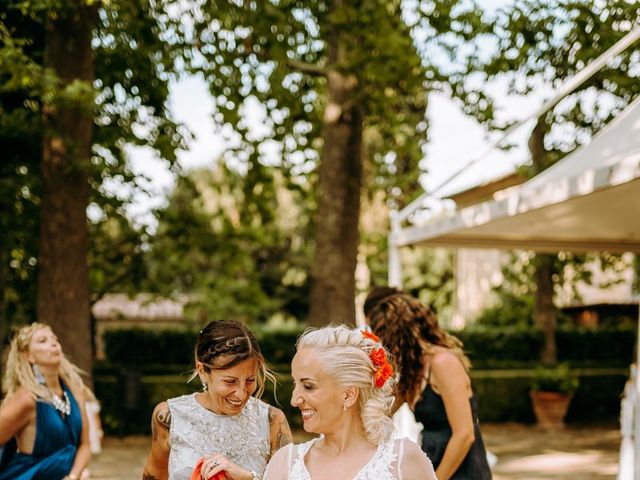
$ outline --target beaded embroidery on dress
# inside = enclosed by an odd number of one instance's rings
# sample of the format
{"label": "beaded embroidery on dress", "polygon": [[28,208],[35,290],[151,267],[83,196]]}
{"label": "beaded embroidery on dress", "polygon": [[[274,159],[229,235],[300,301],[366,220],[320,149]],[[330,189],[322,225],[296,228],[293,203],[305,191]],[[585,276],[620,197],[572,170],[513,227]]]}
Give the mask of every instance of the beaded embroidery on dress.
{"label": "beaded embroidery on dress", "polygon": [[[392,440],[379,445],[376,452],[372,458],[358,473],[352,480],[398,480],[397,467],[397,457],[396,448],[398,445],[399,440]],[[295,450],[294,457],[290,466],[288,477],[289,480],[312,480],[304,462],[304,457],[317,439],[292,447]]]}
{"label": "beaded embroidery on dress", "polygon": [[202,456],[216,452],[221,453],[240,466],[260,473],[264,472],[270,454],[268,405],[251,396],[242,412],[237,416],[219,415],[206,409],[196,401],[195,393],[167,400],[171,415],[170,435],[169,480],[189,480],[196,463]]}

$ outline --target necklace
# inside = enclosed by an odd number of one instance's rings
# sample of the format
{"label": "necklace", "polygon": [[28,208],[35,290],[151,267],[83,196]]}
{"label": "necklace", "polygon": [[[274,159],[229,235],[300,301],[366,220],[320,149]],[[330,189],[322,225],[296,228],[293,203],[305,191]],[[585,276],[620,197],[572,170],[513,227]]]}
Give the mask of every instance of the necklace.
{"label": "necklace", "polygon": [[70,414],[71,408],[70,400],[68,396],[66,391],[63,391],[63,399],[52,392],[52,406],[62,414],[66,416]]}

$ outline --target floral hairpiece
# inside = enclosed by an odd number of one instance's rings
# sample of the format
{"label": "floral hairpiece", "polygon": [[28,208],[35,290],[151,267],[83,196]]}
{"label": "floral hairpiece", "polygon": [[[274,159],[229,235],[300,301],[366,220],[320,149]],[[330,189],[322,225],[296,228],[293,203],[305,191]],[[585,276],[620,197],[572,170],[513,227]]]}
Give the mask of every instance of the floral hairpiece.
{"label": "floral hairpiece", "polygon": [[[384,348],[380,347],[371,350],[369,356],[375,368],[374,379],[374,383],[377,388],[382,388],[386,382],[394,373],[393,367],[389,362]],[[363,330],[361,332],[364,337],[379,343],[380,339],[378,336],[370,332]]]}

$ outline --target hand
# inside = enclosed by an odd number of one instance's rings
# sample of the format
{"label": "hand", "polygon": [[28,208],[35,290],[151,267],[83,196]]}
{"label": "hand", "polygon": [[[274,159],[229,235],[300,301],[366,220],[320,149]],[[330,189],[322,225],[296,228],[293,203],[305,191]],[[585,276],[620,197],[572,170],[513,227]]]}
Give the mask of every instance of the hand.
{"label": "hand", "polygon": [[231,480],[245,480],[252,478],[252,474],[248,471],[234,463],[222,454],[217,453],[210,455],[206,455],[201,469],[201,476],[203,480],[222,480],[226,479]]}

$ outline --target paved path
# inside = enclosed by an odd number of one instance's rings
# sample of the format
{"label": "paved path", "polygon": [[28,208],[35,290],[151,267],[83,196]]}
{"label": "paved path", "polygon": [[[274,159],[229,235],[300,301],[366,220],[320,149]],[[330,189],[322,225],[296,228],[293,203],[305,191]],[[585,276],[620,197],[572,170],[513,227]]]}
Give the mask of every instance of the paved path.
{"label": "paved path", "polygon": [[[498,456],[498,461],[494,468],[494,480],[614,480],[617,472],[619,443],[619,431],[613,426],[576,427],[559,432],[543,432],[534,427],[515,424],[486,424],[481,427],[488,449]],[[140,480],[143,467],[150,444],[149,437],[127,437],[125,438],[107,438],[104,444],[103,453],[93,459],[91,469],[93,480]]]}

